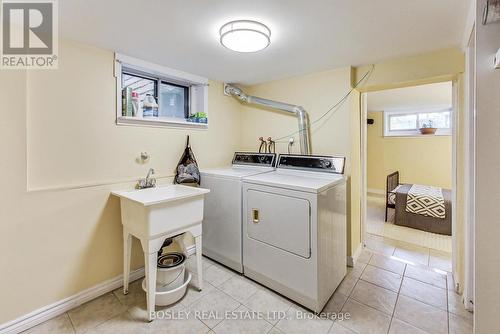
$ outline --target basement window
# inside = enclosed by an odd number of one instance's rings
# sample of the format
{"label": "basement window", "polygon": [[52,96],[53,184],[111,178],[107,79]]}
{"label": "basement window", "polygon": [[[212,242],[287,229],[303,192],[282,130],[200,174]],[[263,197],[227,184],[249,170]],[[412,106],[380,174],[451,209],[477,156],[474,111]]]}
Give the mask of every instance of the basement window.
{"label": "basement window", "polygon": [[115,72],[117,87],[117,125],[129,125],[163,127],[178,127],[208,129],[208,80],[204,78],[143,61],[116,53]]}
{"label": "basement window", "polygon": [[423,109],[415,110],[398,110],[384,111],[384,136],[423,136],[420,131],[420,128],[429,127],[437,128],[435,135],[451,135],[451,107],[444,108]]}

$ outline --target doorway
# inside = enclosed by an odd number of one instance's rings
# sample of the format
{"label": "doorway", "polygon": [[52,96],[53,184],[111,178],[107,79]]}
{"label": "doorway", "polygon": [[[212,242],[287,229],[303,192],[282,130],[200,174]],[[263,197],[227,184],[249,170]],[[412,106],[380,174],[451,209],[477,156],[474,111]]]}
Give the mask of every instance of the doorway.
{"label": "doorway", "polygon": [[[445,273],[452,273],[454,265],[454,239],[453,234],[455,222],[456,156],[456,121],[457,91],[455,81],[445,81],[421,85],[417,85],[362,93],[361,137],[362,147],[362,236],[364,246],[372,251],[393,257],[404,262],[427,266]],[[437,200],[425,206],[420,200],[426,194],[437,194]],[[437,208],[433,213],[432,207]]]}

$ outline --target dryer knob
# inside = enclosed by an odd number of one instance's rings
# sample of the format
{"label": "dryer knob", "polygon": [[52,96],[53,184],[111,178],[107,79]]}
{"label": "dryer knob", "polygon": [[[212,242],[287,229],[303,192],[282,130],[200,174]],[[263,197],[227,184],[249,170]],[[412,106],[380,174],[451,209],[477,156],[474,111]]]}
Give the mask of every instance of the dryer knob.
{"label": "dryer knob", "polygon": [[325,168],[331,168],[331,161],[327,160],[323,160],[322,163],[322,167]]}

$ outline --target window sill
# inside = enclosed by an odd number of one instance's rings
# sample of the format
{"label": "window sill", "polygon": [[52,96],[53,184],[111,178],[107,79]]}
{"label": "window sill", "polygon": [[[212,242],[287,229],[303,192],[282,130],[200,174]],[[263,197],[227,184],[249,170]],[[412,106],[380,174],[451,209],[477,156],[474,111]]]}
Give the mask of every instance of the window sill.
{"label": "window sill", "polygon": [[190,122],[183,120],[167,118],[158,118],[154,117],[148,118],[133,117],[127,116],[121,116],[117,118],[117,125],[129,125],[151,127],[157,127],[176,128],[199,129],[208,129],[208,124],[204,123],[196,123]]}
{"label": "window sill", "polygon": [[422,134],[418,134],[414,133],[416,134],[387,134],[382,137],[387,138],[428,138],[435,137],[452,136],[452,134],[451,133],[447,133],[425,134],[427,135]]}

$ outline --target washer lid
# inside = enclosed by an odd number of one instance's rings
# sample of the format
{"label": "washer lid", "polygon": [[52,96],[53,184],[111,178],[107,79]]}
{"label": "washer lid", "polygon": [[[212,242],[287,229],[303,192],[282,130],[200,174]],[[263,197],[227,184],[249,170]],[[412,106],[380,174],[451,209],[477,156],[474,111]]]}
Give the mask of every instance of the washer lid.
{"label": "washer lid", "polygon": [[210,176],[231,178],[236,179],[240,179],[249,176],[274,170],[274,168],[276,161],[276,154],[272,153],[264,153],[242,152],[235,152],[232,162],[232,166],[230,167],[202,170],[200,172],[202,176]]}
{"label": "washer lid", "polygon": [[231,167],[203,170],[200,171],[202,178],[203,183],[203,177],[209,176],[216,177],[227,178],[241,180],[242,178],[263,173],[269,172],[274,170],[274,167],[266,167],[244,166],[235,166]]}

